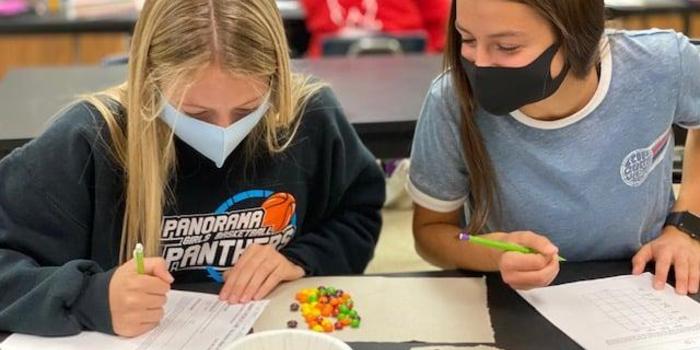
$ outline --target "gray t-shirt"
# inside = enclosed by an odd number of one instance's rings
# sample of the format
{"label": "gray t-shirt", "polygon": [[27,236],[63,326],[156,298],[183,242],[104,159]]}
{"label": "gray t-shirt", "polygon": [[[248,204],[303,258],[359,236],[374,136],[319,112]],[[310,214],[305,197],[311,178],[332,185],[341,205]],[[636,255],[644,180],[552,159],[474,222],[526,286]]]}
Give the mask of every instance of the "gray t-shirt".
{"label": "gray t-shirt", "polygon": [[[601,42],[602,58],[599,85],[593,98],[581,111],[564,119],[548,122],[535,120],[517,111],[508,116],[494,116],[480,109],[475,117],[495,169],[501,203],[502,222],[500,227],[489,221],[489,230],[506,232],[530,230],[546,236],[559,247],[561,255],[574,261],[630,257],[645,243],[659,235],[666,216],[674,202],[672,189],[673,135],[671,127],[675,124],[687,128],[700,128],[700,51],[684,36],[670,31],[650,30],[635,32],[607,32]],[[408,189],[415,203],[437,212],[449,212],[462,208],[469,192],[468,173],[460,140],[460,118],[458,102],[448,74],[436,78],[426,98],[414,139]]]}

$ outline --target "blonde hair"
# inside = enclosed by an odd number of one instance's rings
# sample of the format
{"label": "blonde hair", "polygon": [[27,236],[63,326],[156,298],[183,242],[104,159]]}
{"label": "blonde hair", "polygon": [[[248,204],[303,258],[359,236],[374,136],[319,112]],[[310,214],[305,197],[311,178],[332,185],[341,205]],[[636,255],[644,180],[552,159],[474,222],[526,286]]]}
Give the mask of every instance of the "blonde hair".
{"label": "blonde hair", "polygon": [[292,140],[307,102],[324,84],[291,73],[287,43],[280,15],[274,0],[147,0],[136,25],[129,56],[128,78],[126,83],[85,97],[102,115],[108,127],[115,161],[123,170],[125,177],[125,208],[120,248],[120,262],[128,261],[131,250],[137,242],[143,242],[147,256],[159,256],[161,248],[159,238],[164,208],[173,196],[169,183],[175,170],[175,151],[172,140],[172,130],[158,118],[163,103],[161,90],[167,86],[177,86],[208,65],[215,64],[226,72],[241,76],[263,78],[270,82],[270,108],[263,119],[249,135],[245,153],[264,151],[273,154],[285,150]]}

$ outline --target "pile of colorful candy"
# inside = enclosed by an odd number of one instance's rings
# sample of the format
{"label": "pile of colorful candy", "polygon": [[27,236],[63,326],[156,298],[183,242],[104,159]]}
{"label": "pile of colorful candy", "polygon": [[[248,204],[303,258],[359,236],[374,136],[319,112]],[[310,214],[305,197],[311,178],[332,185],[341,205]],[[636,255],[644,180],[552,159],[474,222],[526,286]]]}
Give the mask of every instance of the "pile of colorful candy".
{"label": "pile of colorful candy", "polygon": [[[341,330],[346,327],[359,328],[361,319],[354,307],[354,303],[350,294],[334,287],[321,287],[303,289],[296,294],[296,299],[300,304],[294,303],[289,306],[292,312],[300,311],[309,329],[319,332],[332,332],[335,330]],[[298,322],[294,321],[288,321],[288,328],[296,328]]]}

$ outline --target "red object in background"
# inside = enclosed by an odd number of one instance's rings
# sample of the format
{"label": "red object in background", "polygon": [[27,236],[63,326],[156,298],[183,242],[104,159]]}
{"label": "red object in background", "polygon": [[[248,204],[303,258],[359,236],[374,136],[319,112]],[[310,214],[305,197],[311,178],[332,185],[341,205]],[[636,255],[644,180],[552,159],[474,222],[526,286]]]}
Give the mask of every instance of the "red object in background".
{"label": "red object in background", "polygon": [[29,11],[29,6],[26,1],[22,0],[0,0],[0,17],[5,16],[12,16],[24,13]]}
{"label": "red object in background", "polygon": [[430,52],[440,52],[445,44],[446,22],[448,18],[451,0],[301,0],[306,16],[306,26],[311,35],[311,39],[308,56],[319,56],[321,52],[321,40],[323,36],[338,34],[345,30],[359,30],[392,34],[399,34],[405,32],[426,31],[428,40],[426,49]]}

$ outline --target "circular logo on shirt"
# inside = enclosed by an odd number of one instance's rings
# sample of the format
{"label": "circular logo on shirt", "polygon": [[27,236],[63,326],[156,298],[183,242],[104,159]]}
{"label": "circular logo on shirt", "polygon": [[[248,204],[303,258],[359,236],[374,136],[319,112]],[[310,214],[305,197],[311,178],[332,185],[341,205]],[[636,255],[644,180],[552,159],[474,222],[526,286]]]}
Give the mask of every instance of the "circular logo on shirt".
{"label": "circular logo on shirt", "polygon": [[651,150],[645,149],[639,149],[632,152],[624,158],[620,171],[622,179],[628,186],[637,187],[641,185],[646,179],[653,169],[652,167],[654,156]]}
{"label": "circular logo on shirt", "polygon": [[647,148],[636,149],[626,156],[621,164],[620,173],[622,179],[628,186],[635,187],[641,186],[658,164],[662,161],[672,137],[672,129],[669,128],[660,136]]}

